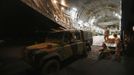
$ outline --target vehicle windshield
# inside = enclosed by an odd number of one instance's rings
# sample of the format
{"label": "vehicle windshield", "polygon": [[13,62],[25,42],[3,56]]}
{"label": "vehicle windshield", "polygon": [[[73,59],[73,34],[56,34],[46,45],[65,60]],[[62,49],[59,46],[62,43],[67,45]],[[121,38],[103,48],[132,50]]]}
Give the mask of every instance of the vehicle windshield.
{"label": "vehicle windshield", "polygon": [[45,39],[45,41],[63,41],[64,36],[64,32],[55,32],[53,33],[49,33]]}

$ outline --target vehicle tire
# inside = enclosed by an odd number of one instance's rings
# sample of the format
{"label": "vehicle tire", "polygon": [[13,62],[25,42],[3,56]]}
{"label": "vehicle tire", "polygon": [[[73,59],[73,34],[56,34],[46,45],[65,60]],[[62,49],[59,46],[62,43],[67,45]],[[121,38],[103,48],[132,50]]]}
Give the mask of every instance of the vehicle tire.
{"label": "vehicle tire", "polygon": [[48,75],[52,74],[56,75],[54,73],[58,72],[60,69],[60,62],[59,61],[55,59],[50,59],[52,60],[47,60],[49,61],[45,62],[42,68],[41,73],[43,75]]}

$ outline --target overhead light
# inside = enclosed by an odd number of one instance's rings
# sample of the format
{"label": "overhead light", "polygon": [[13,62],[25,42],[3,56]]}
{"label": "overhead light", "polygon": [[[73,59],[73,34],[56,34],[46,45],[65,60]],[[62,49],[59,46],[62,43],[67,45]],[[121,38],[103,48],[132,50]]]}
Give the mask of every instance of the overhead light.
{"label": "overhead light", "polygon": [[90,21],[89,19],[89,23],[92,25],[93,25],[96,19],[95,18],[94,16]]}
{"label": "overhead light", "polygon": [[57,0],[50,0],[54,3],[57,4]]}
{"label": "overhead light", "polygon": [[61,0],[61,5],[66,6],[65,0]]}
{"label": "overhead light", "polygon": [[121,15],[117,14],[119,13],[114,13],[115,17],[116,16],[120,19],[121,19]]}
{"label": "overhead light", "polygon": [[64,7],[61,7],[61,10],[64,10]]}
{"label": "overhead light", "polygon": [[80,24],[83,24],[83,22],[84,21],[80,20],[79,19],[78,24],[82,25]]}
{"label": "overhead light", "polygon": [[89,25],[87,22],[83,24],[86,26],[90,26]]}
{"label": "overhead light", "polygon": [[72,8],[73,11],[77,11],[77,8]]}
{"label": "overhead light", "polygon": [[77,8],[72,8],[69,13],[70,13],[71,18],[74,19],[78,16],[76,16],[77,14]]}

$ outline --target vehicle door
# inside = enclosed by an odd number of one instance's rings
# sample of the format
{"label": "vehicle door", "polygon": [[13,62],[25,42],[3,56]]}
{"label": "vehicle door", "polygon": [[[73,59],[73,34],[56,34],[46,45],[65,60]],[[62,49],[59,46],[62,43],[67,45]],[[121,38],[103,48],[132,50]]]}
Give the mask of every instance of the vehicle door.
{"label": "vehicle door", "polygon": [[77,45],[77,53],[78,55],[82,55],[83,53],[85,44],[82,39],[81,33],[78,31],[76,32],[75,33],[75,41]]}
{"label": "vehicle door", "polygon": [[62,32],[64,33],[60,35],[64,36],[61,38],[63,43],[61,45],[59,52],[62,57],[63,61],[64,60],[73,56],[72,48],[70,44],[70,39],[71,41],[70,37],[70,33],[66,31],[67,32]]}

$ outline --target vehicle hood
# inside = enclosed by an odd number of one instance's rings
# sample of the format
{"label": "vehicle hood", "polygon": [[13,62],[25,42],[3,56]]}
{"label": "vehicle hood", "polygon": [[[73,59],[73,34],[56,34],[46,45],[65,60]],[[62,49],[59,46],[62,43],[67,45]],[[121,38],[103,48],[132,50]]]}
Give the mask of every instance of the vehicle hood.
{"label": "vehicle hood", "polygon": [[42,51],[51,52],[55,51],[56,49],[59,45],[60,44],[52,43],[39,43],[41,44],[37,44],[26,47],[28,50],[38,50]]}

